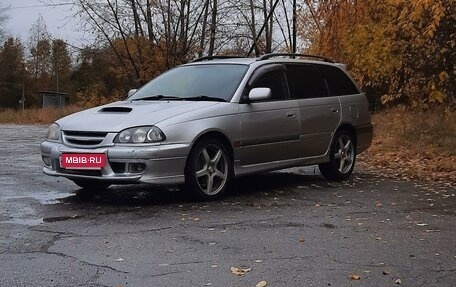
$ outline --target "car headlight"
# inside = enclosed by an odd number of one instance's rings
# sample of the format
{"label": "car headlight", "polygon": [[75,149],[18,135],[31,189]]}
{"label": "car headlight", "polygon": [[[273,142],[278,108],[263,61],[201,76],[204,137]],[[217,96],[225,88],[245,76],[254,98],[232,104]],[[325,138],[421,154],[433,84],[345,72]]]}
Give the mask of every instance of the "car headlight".
{"label": "car headlight", "polygon": [[164,141],[166,138],[162,131],[158,127],[152,126],[146,127],[138,127],[126,129],[122,131],[115,137],[114,142],[119,143],[152,143]]}
{"label": "car headlight", "polygon": [[50,140],[60,140],[61,132],[60,126],[58,124],[54,123],[50,125],[48,129],[46,138]]}

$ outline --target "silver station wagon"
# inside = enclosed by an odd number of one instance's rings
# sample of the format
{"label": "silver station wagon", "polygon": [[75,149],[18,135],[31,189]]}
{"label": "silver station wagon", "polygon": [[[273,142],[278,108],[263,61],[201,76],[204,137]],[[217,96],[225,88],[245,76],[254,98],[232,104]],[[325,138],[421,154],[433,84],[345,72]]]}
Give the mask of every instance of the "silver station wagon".
{"label": "silver station wagon", "polygon": [[354,170],[356,155],[366,150],[372,142],[372,125],[366,97],[349,76],[344,66],[322,57],[296,54],[268,54],[258,58],[239,58],[219,56],[205,57],[167,71],[137,90],[132,90],[125,100],[93,108],[59,119],[49,127],[47,138],[41,145],[41,152],[44,165],[43,172],[48,175],[66,177],[85,189],[92,189],[106,187],[112,184],[123,184],[143,182],[162,185],[182,185],[198,199],[206,200],[219,197],[227,190],[234,177],[297,166],[317,164],[323,176],[330,180],[346,180]]}

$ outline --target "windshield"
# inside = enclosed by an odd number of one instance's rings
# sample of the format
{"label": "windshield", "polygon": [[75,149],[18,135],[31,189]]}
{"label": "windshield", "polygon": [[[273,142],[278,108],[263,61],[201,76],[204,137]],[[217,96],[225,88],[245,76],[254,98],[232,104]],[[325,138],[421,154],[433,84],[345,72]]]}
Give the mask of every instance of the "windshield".
{"label": "windshield", "polygon": [[228,64],[209,64],[207,65],[195,65],[178,67],[167,72],[155,78],[141,88],[128,99],[132,101],[137,100],[211,100],[230,101],[246,72],[248,68],[248,65]]}

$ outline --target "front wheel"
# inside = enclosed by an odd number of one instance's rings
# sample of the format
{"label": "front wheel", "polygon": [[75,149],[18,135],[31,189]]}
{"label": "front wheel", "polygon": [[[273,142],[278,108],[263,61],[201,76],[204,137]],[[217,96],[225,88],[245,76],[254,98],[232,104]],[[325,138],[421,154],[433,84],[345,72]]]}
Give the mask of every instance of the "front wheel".
{"label": "front wheel", "polygon": [[212,200],[220,197],[225,193],[231,180],[232,174],[232,162],[225,146],[217,139],[206,138],[197,143],[192,150],[188,158],[185,175],[186,177],[186,186],[187,190],[191,191],[196,198],[200,200]]}
{"label": "front wheel", "polygon": [[351,134],[346,131],[340,131],[336,133],[330,151],[330,162],[318,165],[321,172],[324,177],[330,180],[339,181],[346,180],[350,176],[353,171],[355,165],[356,157],[356,143],[352,134]]}

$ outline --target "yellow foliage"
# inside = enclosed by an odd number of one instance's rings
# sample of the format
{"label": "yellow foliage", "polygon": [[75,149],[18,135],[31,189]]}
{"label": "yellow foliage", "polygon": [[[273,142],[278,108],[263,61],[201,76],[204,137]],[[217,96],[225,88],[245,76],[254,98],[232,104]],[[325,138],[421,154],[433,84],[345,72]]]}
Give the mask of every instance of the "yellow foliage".
{"label": "yellow foliage", "polygon": [[347,0],[335,1],[321,1],[313,2],[314,13],[310,14],[310,8],[301,10],[300,18],[301,22],[300,31],[301,36],[309,39],[310,43],[307,52],[324,55],[345,63],[351,72],[365,90],[375,94],[383,104],[405,103],[417,107],[427,107],[431,104],[456,104],[456,51],[456,31],[455,26],[456,0],[390,0],[380,1],[376,0],[354,1]]}

